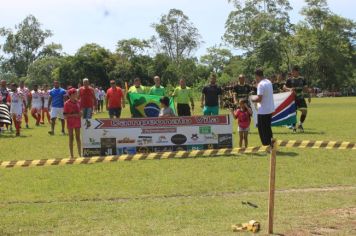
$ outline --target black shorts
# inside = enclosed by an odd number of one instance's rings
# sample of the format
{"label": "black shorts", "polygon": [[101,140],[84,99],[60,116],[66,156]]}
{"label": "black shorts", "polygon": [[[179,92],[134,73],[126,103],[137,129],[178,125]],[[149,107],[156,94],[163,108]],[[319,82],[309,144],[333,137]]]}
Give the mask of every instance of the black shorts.
{"label": "black shorts", "polygon": [[299,110],[307,110],[307,104],[304,98],[296,98],[295,103],[296,101],[296,108]]}
{"label": "black shorts", "polygon": [[109,108],[109,114],[110,118],[111,118],[115,116],[116,118],[120,118],[121,114],[121,108]]}
{"label": "black shorts", "polygon": [[191,113],[189,104],[177,104],[177,110],[178,116],[191,116]]}

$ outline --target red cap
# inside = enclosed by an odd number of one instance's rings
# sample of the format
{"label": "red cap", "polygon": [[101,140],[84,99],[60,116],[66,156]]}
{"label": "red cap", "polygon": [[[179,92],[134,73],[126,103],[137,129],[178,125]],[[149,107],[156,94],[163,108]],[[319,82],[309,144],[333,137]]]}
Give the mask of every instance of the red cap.
{"label": "red cap", "polygon": [[68,94],[69,96],[78,92],[77,91],[75,88],[72,88],[68,90]]}

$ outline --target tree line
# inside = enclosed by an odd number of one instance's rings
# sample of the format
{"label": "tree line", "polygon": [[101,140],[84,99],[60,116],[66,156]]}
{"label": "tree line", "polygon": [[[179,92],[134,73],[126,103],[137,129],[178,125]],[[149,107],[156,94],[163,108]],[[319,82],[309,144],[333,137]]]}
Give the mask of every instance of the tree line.
{"label": "tree line", "polygon": [[[184,77],[189,85],[200,89],[211,73],[217,74],[221,83],[226,84],[234,80],[241,72],[251,78],[256,67],[262,67],[267,75],[279,74],[286,75],[293,65],[299,65],[310,86],[333,90],[343,87],[356,86],[355,22],[331,12],[325,0],[305,0],[305,5],[300,13],[303,19],[295,24],[291,23],[289,14],[292,8],[288,0],[228,0],[235,7],[227,18],[221,44],[207,48],[207,53],[199,58],[195,58],[195,52],[203,42],[198,30],[184,12],[178,9],[172,9],[161,17],[159,21],[151,25],[155,31],[155,35],[148,39],[134,38],[119,40],[113,52],[95,43],[83,45],[73,56],[62,52],[62,45],[54,43],[44,44],[53,35],[52,31],[42,28],[41,24],[35,16],[30,15],[12,29],[0,28],[0,59],[0,78],[9,81],[25,80],[28,85],[50,83],[54,80],[58,80],[64,85],[76,86],[86,76],[96,85],[106,87],[112,79],[122,83],[129,82],[139,76],[144,84],[152,84],[153,75],[161,75],[162,83],[168,86],[176,86],[179,78]],[[237,49],[241,52],[238,56],[232,53],[231,48]]]}

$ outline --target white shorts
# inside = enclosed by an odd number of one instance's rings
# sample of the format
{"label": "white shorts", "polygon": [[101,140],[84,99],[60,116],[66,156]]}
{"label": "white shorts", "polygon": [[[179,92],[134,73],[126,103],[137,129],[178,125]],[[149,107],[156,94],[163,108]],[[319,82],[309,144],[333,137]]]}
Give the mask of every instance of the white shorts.
{"label": "white shorts", "polygon": [[238,128],[238,132],[248,132],[249,131],[249,127],[247,128],[243,128],[239,126]]}
{"label": "white shorts", "polygon": [[63,110],[63,108],[61,108],[51,107],[50,115],[51,119],[54,118],[64,119]]}

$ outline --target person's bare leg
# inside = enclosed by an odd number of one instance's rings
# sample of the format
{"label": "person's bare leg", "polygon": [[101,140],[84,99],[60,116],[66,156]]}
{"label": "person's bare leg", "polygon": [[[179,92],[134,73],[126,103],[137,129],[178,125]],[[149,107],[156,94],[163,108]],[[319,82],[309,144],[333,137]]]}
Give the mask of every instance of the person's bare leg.
{"label": "person's bare leg", "polygon": [[80,132],[80,128],[75,128],[76,141],[77,145],[77,146],[79,157],[81,157],[81,143]]}
{"label": "person's bare leg", "polygon": [[68,129],[69,139],[69,147],[71,158],[74,158],[73,151],[73,139],[74,141],[73,133],[73,129]]}
{"label": "person's bare leg", "polygon": [[51,129],[50,134],[52,134],[53,136],[55,127],[56,119],[55,117],[51,119]]}
{"label": "person's bare leg", "polygon": [[239,147],[241,148],[242,147],[243,137],[243,131],[239,131]]}
{"label": "person's bare leg", "polygon": [[65,127],[65,120],[64,119],[60,119],[61,121],[62,132],[64,135],[65,131],[64,129]]}
{"label": "person's bare leg", "polygon": [[249,147],[248,146],[248,131],[244,131],[243,134],[244,132],[244,140],[245,148]]}

